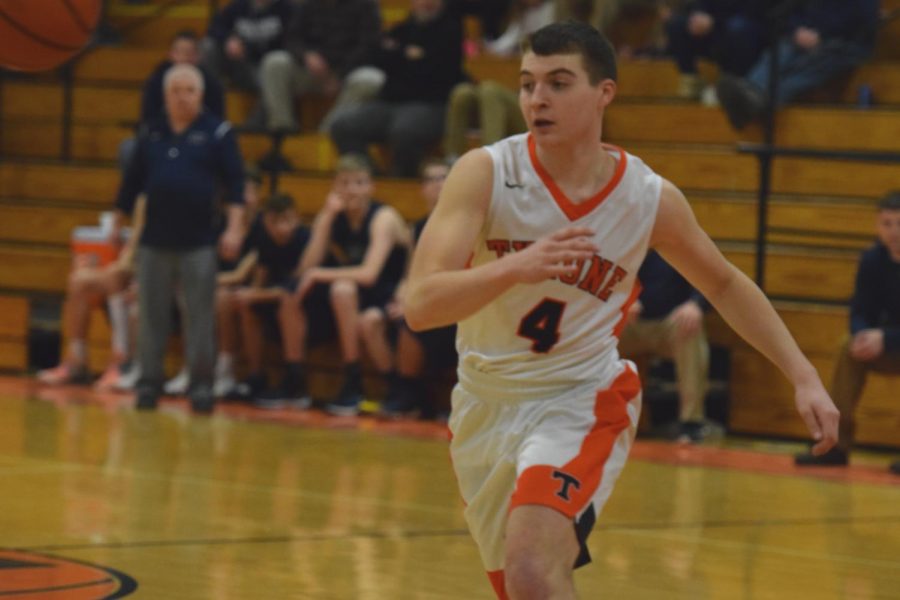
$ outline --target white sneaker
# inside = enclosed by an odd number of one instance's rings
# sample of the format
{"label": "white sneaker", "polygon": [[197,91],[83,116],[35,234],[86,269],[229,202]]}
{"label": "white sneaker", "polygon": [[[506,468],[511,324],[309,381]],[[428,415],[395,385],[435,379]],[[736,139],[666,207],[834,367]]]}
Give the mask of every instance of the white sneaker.
{"label": "white sneaker", "polygon": [[120,374],[119,378],[114,385],[114,390],[126,392],[134,390],[141,375],[141,370],[137,361],[133,361],[131,367],[126,371]]}
{"label": "white sneaker", "polygon": [[224,397],[233,391],[237,385],[237,381],[231,373],[223,373],[216,376],[213,387],[213,395],[218,398]]}
{"label": "white sneaker", "polygon": [[186,393],[190,385],[189,374],[187,367],[184,367],[176,376],[168,381],[164,385],[164,392],[168,395],[182,395]]}

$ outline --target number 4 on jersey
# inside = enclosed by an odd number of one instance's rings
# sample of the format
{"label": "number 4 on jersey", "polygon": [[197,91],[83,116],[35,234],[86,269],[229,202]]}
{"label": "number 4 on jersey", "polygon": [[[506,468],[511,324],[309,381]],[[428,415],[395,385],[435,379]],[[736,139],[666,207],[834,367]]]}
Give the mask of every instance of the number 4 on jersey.
{"label": "number 4 on jersey", "polygon": [[547,298],[538,304],[522,318],[517,332],[519,336],[529,339],[533,341],[531,351],[538,353],[548,353],[558,342],[560,337],[559,328],[563,312],[566,306],[565,302]]}

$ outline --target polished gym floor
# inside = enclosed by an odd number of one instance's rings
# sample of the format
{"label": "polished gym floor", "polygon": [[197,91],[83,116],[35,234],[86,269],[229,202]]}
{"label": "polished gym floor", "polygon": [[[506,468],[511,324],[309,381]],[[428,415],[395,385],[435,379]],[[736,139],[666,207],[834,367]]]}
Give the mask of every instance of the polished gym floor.
{"label": "polished gym floor", "polygon": [[[372,418],[330,418],[319,412],[266,412],[225,405],[210,417],[192,416],[183,401],[164,402],[156,413],[137,413],[127,396],[95,394],[84,388],[46,389],[25,378],[0,378],[0,598],[78,599],[127,597],[159,599],[489,599],[493,597],[463,520],[442,426],[428,423],[384,423]],[[859,600],[900,598],[900,478],[886,472],[889,454],[856,454],[851,468],[796,470],[789,454],[801,446],[727,439],[695,446],[640,440],[589,542],[595,562],[576,573],[582,599],[772,599]]]}

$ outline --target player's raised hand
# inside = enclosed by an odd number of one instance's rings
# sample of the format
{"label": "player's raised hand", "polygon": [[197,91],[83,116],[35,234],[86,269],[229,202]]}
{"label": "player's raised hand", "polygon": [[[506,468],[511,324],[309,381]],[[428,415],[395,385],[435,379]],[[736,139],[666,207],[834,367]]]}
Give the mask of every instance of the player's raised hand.
{"label": "player's raised hand", "polygon": [[797,386],[795,394],[795,404],[799,413],[813,437],[815,443],[812,449],[812,453],[817,456],[823,454],[833,447],[838,442],[838,429],[840,414],[819,380],[804,386]]}
{"label": "player's raised hand", "polygon": [[517,281],[524,283],[535,283],[558,276],[568,275],[583,267],[581,261],[587,261],[599,250],[591,239],[593,232],[589,229],[581,227],[571,227],[559,230],[531,244],[525,249],[508,256]]}

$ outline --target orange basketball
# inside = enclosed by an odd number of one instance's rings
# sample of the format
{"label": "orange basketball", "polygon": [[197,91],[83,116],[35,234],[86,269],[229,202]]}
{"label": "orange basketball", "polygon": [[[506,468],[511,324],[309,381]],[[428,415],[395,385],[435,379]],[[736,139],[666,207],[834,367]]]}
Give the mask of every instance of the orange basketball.
{"label": "orange basketball", "polygon": [[0,66],[10,69],[26,71],[39,71],[53,68],[65,62],[81,50],[90,39],[101,13],[101,0],[0,0]]}

